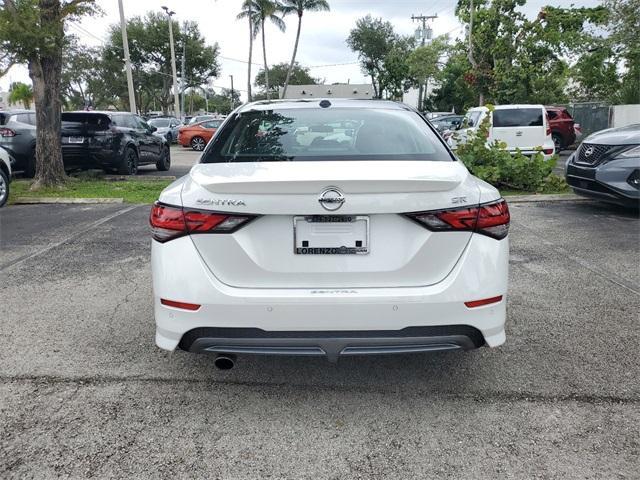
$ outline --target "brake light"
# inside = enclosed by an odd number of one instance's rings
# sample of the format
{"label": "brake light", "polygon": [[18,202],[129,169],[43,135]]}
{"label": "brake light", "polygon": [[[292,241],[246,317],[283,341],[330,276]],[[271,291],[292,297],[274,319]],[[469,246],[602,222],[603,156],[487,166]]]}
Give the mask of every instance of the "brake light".
{"label": "brake light", "polygon": [[9,128],[0,128],[0,136],[3,137],[12,137],[16,136],[16,132],[13,130]]}
{"label": "brake light", "polygon": [[432,231],[470,231],[488,236],[497,239],[502,239],[507,236],[510,222],[510,216],[507,203],[504,198],[492,203],[470,207],[411,213],[405,215]]}
{"label": "brake light", "polygon": [[549,155],[554,153],[554,149],[552,148],[548,149],[543,149],[543,153],[547,155]]}
{"label": "brake light", "polygon": [[150,221],[153,238],[162,243],[188,234],[207,233],[232,233],[255,218],[251,215],[238,215],[234,214],[182,208],[163,204],[156,202],[151,208]]}

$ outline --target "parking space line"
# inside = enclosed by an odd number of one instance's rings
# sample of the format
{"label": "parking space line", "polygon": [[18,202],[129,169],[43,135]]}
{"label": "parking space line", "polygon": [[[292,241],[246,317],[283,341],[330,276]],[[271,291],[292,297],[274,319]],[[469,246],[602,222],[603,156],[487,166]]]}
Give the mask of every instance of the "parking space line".
{"label": "parking space line", "polygon": [[49,251],[62,245],[103,224],[117,217],[133,210],[141,206],[142,205],[133,205],[115,212],[93,222],[84,228],[58,241],[32,253],[27,254],[17,258],[4,264],[0,265],[0,271],[3,271]]}
{"label": "parking space line", "polygon": [[541,240],[541,242],[561,253],[570,260],[587,269],[593,273],[639,296],[640,296],[640,286],[631,281],[630,281],[589,262],[586,260],[573,254],[559,244],[552,242],[540,235],[534,230],[526,226],[519,222],[515,222],[512,218],[511,223],[514,224]]}

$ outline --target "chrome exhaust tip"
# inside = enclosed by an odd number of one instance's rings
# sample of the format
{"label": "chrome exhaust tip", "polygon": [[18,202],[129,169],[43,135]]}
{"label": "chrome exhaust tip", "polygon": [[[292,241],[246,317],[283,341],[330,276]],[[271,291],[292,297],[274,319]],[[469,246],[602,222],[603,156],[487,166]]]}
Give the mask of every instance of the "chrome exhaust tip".
{"label": "chrome exhaust tip", "polygon": [[215,367],[220,370],[228,370],[232,369],[235,365],[235,359],[236,361],[235,355],[218,355],[214,361]]}

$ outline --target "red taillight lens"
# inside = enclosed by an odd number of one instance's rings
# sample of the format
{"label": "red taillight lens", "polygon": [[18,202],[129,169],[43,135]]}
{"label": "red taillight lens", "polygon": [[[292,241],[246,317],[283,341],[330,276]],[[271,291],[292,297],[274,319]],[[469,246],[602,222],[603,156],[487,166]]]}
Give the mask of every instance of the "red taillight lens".
{"label": "red taillight lens", "polygon": [[465,302],[464,302],[467,307],[470,308],[474,308],[487,305],[493,304],[502,301],[502,295],[498,296],[484,299]]}
{"label": "red taillight lens", "polygon": [[165,299],[161,299],[161,304],[167,306],[180,309],[191,311],[196,311],[202,306],[198,304],[193,304],[189,303],[176,301]]}
{"label": "red taillight lens", "polygon": [[152,229],[152,237],[161,243],[187,234],[206,233],[232,233],[255,218],[251,215],[240,215],[199,210],[184,210],[180,207],[166,205],[156,202],[151,209],[150,222]]}
{"label": "red taillight lens", "polygon": [[435,231],[471,231],[489,236],[496,239],[501,239],[507,237],[510,220],[510,215],[506,201],[502,199],[498,201],[478,206],[452,209],[421,212],[406,214],[411,218],[430,230]]}
{"label": "red taillight lens", "polygon": [[0,136],[5,137],[12,137],[16,136],[16,132],[13,130],[9,128],[0,128]]}
{"label": "red taillight lens", "polygon": [[547,155],[553,154],[554,153],[554,149],[552,148],[550,149],[543,149],[543,153]]}

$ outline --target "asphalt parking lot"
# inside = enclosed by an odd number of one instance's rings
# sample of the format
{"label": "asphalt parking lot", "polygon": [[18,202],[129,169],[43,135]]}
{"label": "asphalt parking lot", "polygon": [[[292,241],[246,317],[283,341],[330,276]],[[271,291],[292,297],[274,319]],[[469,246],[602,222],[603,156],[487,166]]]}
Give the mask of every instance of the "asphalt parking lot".
{"label": "asphalt parking lot", "polygon": [[190,169],[199,159],[202,152],[197,152],[189,148],[185,148],[179,145],[174,144],[171,148],[171,167],[169,171],[163,172],[156,170],[155,165],[141,166],[138,171],[138,176],[142,177],[149,176],[172,176],[179,177],[188,173]]}
{"label": "asphalt parking lot", "polygon": [[640,223],[637,214],[591,201],[550,203],[512,204],[511,257],[507,342],[502,348],[456,353],[342,359],[336,366],[320,359],[244,357],[232,371],[216,371],[210,356],[162,352],[154,346],[147,218],[149,206],[115,205],[22,205],[0,209],[0,336],[5,346],[0,352],[0,478],[313,478],[638,478],[640,431],[640,364],[638,360],[640,295]]}

